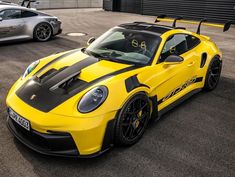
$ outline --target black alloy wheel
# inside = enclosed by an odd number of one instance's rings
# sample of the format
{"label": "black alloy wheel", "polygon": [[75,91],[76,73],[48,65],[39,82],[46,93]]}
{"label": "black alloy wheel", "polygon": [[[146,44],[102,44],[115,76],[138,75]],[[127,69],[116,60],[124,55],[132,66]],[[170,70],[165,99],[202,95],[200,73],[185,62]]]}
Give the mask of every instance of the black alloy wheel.
{"label": "black alloy wheel", "polygon": [[208,91],[210,91],[214,89],[215,89],[218,84],[220,78],[222,67],[222,62],[218,57],[214,57],[216,58],[213,58],[208,68],[207,75],[206,77],[204,89]]}
{"label": "black alloy wheel", "polygon": [[134,96],[128,101],[127,102],[121,110],[118,116],[116,127],[115,138],[116,143],[119,145],[131,145],[136,143],[142,136],[146,129],[148,122],[150,118],[150,111],[151,111],[149,98],[143,93],[138,93],[138,94]]}
{"label": "black alloy wheel", "polygon": [[52,34],[52,29],[50,25],[51,24],[45,23],[41,23],[39,24],[35,27],[34,34],[34,38],[38,41],[42,42],[47,41],[51,38]]}

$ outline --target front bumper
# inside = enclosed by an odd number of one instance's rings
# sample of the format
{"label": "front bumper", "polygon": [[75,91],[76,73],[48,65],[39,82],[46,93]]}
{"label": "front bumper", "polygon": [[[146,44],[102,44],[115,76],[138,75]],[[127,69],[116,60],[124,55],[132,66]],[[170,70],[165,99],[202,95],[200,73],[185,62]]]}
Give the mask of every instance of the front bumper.
{"label": "front bumper", "polygon": [[60,21],[56,21],[58,22],[54,24],[50,24],[53,26],[53,34],[54,36],[58,35],[62,33],[61,22]]}
{"label": "front bumper", "polygon": [[48,134],[38,132],[32,129],[29,131],[26,130],[20,126],[15,122],[8,116],[7,121],[8,127],[12,134],[20,141],[31,149],[45,155],[64,156],[68,156],[72,157],[75,156],[79,156],[79,153],[73,140],[70,134],[68,133],[56,133],[56,132]]}
{"label": "front bumper", "polygon": [[58,35],[61,34],[63,30],[61,29],[59,29],[57,33],[54,35]]}
{"label": "front bumper", "polygon": [[[62,152],[59,152],[59,155],[72,156],[92,157],[100,154],[110,148],[110,144],[112,147],[113,141],[113,126],[115,123],[115,118],[117,111],[113,111],[103,114],[87,114],[76,116],[69,116],[58,114],[55,109],[54,112],[43,112],[36,109],[30,106],[25,103],[16,95],[11,90],[7,97],[6,103],[8,107],[15,111],[20,117],[27,119],[30,123],[30,129],[37,133],[37,131],[41,135],[45,134],[50,136],[52,133],[50,132],[64,132],[69,134],[72,138],[76,146],[77,153],[73,153],[75,152],[73,148],[66,149],[62,149]],[[61,151],[61,149],[51,149],[43,145],[43,149],[39,146],[33,142],[30,141],[33,140],[24,134],[19,133],[19,131],[14,131],[14,127],[11,126],[11,132],[21,141],[29,147],[41,153],[51,155],[58,155],[57,151]],[[67,108],[62,106],[61,111]],[[66,152],[67,151],[73,152],[68,154],[64,152]],[[63,142],[62,146],[65,144]]]}
{"label": "front bumper", "polygon": [[29,131],[23,128],[14,121],[8,116],[7,118],[7,122],[8,128],[10,131],[18,140],[29,148],[41,154],[53,156],[70,157],[92,158],[95,157],[99,156],[107,151],[112,147],[113,139],[113,130],[115,122],[115,119],[110,121],[107,126],[106,131],[103,142],[102,149],[98,152],[87,155],[82,155],[80,154],[72,137],[69,133],[61,132],[59,132],[41,133],[37,131],[32,129]]}

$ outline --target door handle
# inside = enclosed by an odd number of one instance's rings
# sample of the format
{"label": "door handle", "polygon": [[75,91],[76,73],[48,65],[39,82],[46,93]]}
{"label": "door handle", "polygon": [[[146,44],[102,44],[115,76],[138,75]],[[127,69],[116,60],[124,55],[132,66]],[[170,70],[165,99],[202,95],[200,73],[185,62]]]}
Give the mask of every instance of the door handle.
{"label": "door handle", "polygon": [[194,60],[193,62],[191,62],[186,66],[190,67],[194,65],[195,64]]}

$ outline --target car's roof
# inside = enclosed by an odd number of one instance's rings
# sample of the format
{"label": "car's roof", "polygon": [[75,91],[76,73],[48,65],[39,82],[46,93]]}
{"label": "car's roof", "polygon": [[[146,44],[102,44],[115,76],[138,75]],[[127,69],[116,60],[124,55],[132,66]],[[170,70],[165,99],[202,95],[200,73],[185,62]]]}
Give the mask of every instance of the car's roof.
{"label": "car's roof", "polygon": [[27,8],[22,6],[12,5],[0,5],[0,12],[1,10],[12,9],[18,9],[22,10],[29,11],[36,13],[39,15],[45,16],[49,17],[47,16],[54,17],[45,13],[32,8]]}
{"label": "car's roof", "polygon": [[151,23],[143,22],[135,22],[133,23],[129,23],[118,25],[121,27],[128,29],[144,31],[149,31],[154,33],[160,36],[166,32],[175,28],[169,26],[159,25]]}
{"label": "car's roof", "polygon": [[28,9],[28,8],[16,5],[1,5],[0,3],[0,10],[9,9],[13,9],[11,8],[18,9],[24,9],[24,10]]}

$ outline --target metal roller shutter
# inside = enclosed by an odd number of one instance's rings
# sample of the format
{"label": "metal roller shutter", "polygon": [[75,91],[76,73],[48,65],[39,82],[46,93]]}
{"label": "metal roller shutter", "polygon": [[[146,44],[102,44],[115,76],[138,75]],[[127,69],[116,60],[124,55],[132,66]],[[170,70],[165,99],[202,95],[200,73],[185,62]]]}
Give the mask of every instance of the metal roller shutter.
{"label": "metal roller shutter", "polygon": [[235,0],[143,0],[142,13],[148,15],[159,15],[164,14],[168,15],[175,16],[177,15],[182,16],[187,19],[195,19],[200,20],[198,19],[206,18],[210,21],[215,22],[220,22],[233,21],[234,25],[235,23]]}
{"label": "metal roller shutter", "polygon": [[137,13],[141,13],[141,0],[120,0],[116,2],[119,3],[120,3],[120,11],[122,12]]}
{"label": "metal roller shutter", "polygon": [[113,11],[116,10],[112,7],[114,6],[113,0],[103,0],[103,9],[104,9],[108,11]]}

